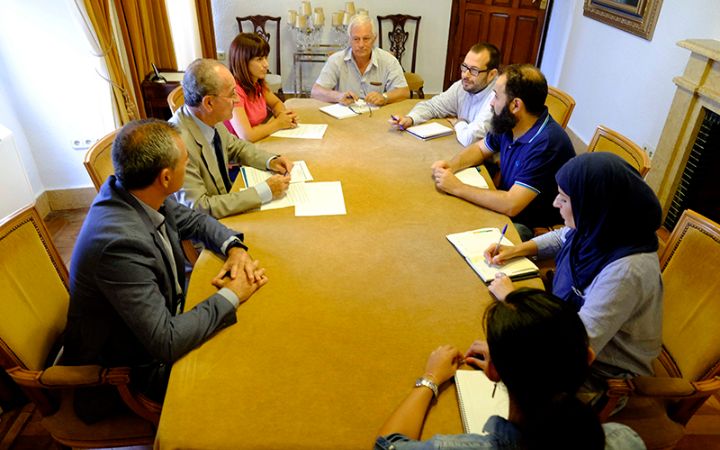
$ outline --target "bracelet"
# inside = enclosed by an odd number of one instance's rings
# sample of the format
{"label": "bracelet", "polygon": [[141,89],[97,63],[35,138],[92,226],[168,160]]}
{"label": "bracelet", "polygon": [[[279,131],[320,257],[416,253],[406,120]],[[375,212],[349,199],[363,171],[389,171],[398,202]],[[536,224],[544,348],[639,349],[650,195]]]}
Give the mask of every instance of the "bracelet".
{"label": "bracelet", "polygon": [[414,387],[416,388],[421,387],[426,387],[430,389],[433,393],[433,397],[437,398],[438,394],[438,386],[434,382],[429,379],[425,377],[421,377],[416,380]]}

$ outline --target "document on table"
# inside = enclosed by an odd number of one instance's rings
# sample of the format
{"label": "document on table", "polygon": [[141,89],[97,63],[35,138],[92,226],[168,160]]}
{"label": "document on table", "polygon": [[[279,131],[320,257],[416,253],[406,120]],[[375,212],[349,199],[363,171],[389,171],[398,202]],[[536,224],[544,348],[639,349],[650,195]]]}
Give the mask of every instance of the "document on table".
{"label": "document on table", "polygon": [[284,196],[278,199],[275,199],[267,203],[261,205],[260,209],[261,211],[291,207],[303,202],[307,201],[307,195],[305,187],[306,183],[291,183]]}
{"label": "document on table", "polygon": [[295,216],[301,216],[341,215],[346,215],[346,209],[340,181],[328,182],[303,183],[306,196],[303,200],[295,204]]}
{"label": "document on table", "polygon": [[[243,166],[240,172],[246,187],[252,187],[270,178],[273,174],[272,172],[260,170],[247,166]],[[296,183],[314,180],[304,160],[293,161],[293,168],[291,172],[291,178],[290,183]]]}
{"label": "document on table", "polygon": [[295,128],[279,130],[271,134],[271,136],[281,138],[317,139],[322,139],[327,128],[328,124],[307,124],[301,123]]}
{"label": "document on table", "polygon": [[421,139],[426,140],[444,136],[451,135],[454,131],[453,129],[436,122],[430,122],[424,124],[413,126],[406,129],[406,131]]}
{"label": "document on table", "polygon": [[321,111],[338,119],[342,119],[359,115],[370,111],[380,109],[376,106],[371,106],[363,102],[361,104],[357,103],[347,106],[340,104],[335,104],[329,105],[319,108]]}
{"label": "document on table", "polygon": [[488,379],[484,372],[479,370],[458,370],[455,374],[455,381],[459,407],[465,433],[487,434],[484,429],[485,424],[490,417],[496,415],[507,419],[509,412],[509,395],[505,386],[502,382],[494,383]]}
{"label": "document on table", "polygon": [[479,188],[488,189],[489,187],[485,179],[481,174],[477,168],[473,167],[469,167],[460,171],[455,174],[458,179],[464,183],[468,185],[474,186]]}

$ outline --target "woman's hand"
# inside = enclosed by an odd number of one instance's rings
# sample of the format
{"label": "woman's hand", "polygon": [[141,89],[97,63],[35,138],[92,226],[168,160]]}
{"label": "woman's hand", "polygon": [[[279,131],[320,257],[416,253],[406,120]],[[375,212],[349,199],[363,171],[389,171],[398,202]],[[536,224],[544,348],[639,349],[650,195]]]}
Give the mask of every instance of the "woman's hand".
{"label": "woman's hand", "polygon": [[485,259],[488,264],[495,265],[501,265],[506,263],[510,259],[516,256],[515,253],[515,246],[498,245],[497,243],[493,243],[485,250],[484,255]]}
{"label": "woman's hand", "polygon": [[425,376],[433,380],[439,386],[452,377],[453,377],[459,366],[463,364],[464,360],[462,353],[456,347],[449,345],[443,345],[434,350],[430,355],[426,364],[425,372]]}
{"label": "woman's hand", "polygon": [[283,110],[276,115],[274,120],[277,122],[278,129],[284,129],[293,128],[297,127],[296,118],[296,113],[292,111],[287,110]]}
{"label": "woman's hand", "polygon": [[489,291],[500,301],[504,301],[508,294],[515,290],[512,280],[508,276],[501,272],[495,274],[495,278],[488,287]]}

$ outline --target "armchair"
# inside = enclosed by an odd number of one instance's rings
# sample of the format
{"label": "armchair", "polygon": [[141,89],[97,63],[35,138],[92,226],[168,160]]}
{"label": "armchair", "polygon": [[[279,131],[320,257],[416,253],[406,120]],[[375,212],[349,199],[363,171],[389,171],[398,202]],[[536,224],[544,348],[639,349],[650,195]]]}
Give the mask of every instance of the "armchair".
{"label": "armchair", "polygon": [[548,108],[550,116],[564,128],[566,128],[573,110],[576,104],[575,100],[570,95],[559,89],[548,85],[548,94],[545,103]]}
{"label": "armchair", "polygon": [[[56,441],[65,446],[89,448],[152,444],[161,406],[133,393],[129,387],[130,368],[105,368],[98,366],[54,366],[62,352],[62,334],[65,327],[69,300],[67,271],[61,260],[37,211],[31,206],[17,213],[0,224],[0,283],[3,300],[0,304],[0,314],[5,318],[0,325],[0,364],[34,404],[43,417],[42,424]],[[89,425],[75,416],[72,399],[75,388],[96,385],[110,385],[115,387],[130,410],[126,413]]]}
{"label": "armchair", "polygon": [[599,124],[588,146],[587,152],[600,151],[604,151],[613,153],[621,157],[638,171],[642,177],[645,177],[651,168],[651,162],[646,152],[639,146],[626,137],[615,131]]}
{"label": "armchair", "polygon": [[664,289],[663,348],[654,365],[655,377],[636,377],[628,380],[614,379],[608,381],[607,403],[600,414],[601,420],[606,420],[621,398],[628,396],[628,403],[620,412],[610,417],[611,421],[624,423],[636,430],[645,441],[648,449],[672,449],[682,437],[685,425],[710,395],[720,391],[720,330],[716,322],[720,312],[720,281],[716,273],[720,263],[720,225],[688,209],[680,218],[660,259]]}

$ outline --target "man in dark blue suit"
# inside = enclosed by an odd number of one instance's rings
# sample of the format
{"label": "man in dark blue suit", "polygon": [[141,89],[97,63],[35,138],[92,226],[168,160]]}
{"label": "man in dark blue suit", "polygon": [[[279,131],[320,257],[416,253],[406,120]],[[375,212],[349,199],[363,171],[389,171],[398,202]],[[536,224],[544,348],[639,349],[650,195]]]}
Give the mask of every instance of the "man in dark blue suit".
{"label": "man in dark blue suit", "polygon": [[[216,331],[236,322],[235,309],[268,281],[263,269],[247,254],[243,236],[218,223],[215,219],[178,204],[171,195],[182,186],[188,159],[187,151],[178,131],[167,122],[156,120],[130,122],[119,132],[113,144],[112,155],[115,172],[102,186],[90,209],[77,240],[70,269],[70,301],[63,359],[64,364],[97,364],[108,367],[127,366],[133,368],[133,381],[137,389],[155,400],[163,399],[171,364],[207,339]],[[227,257],[221,272],[211,281],[219,290],[189,311],[184,311],[184,261],[180,239],[195,239],[203,241],[206,247]],[[115,392],[89,388],[76,394],[75,408],[80,417],[91,422],[108,415],[120,404]]]}

